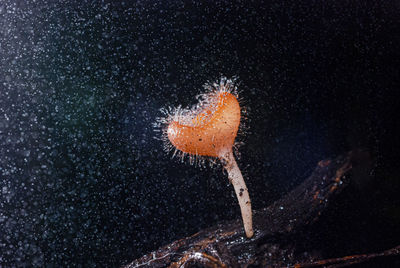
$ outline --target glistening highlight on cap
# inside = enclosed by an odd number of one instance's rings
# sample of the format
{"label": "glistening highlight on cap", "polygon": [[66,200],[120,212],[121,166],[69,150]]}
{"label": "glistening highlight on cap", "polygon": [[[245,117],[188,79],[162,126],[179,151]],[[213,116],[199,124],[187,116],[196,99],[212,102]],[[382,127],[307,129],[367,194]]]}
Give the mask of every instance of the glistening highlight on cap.
{"label": "glistening highlight on cap", "polygon": [[240,207],[246,235],[250,239],[253,235],[251,201],[242,175],[234,158],[232,149],[239,128],[241,116],[241,109],[237,98],[233,92],[236,88],[235,81],[230,79],[222,78],[219,83],[214,83],[212,86],[208,85],[204,86],[211,91],[200,96],[200,103],[193,109],[176,109],[171,113],[167,113],[167,117],[158,121],[166,125],[163,131],[168,150],[173,149],[175,154],[178,151],[182,152],[182,157],[187,154],[191,156],[198,156],[215,157],[220,159],[225,169],[227,170],[230,182],[233,184]]}

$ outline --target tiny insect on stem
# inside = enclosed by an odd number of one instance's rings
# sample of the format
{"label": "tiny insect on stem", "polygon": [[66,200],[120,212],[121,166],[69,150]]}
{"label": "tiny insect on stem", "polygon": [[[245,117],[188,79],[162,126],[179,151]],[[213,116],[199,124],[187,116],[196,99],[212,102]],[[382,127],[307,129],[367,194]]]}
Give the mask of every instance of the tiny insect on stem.
{"label": "tiny insect on stem", "polygon": [[227,152],[221,153],[220,159],[224,162],[224,168],[227,170],[229,179],[234,187],[241,211],[245,232],[247,237],[251,238],[254,234],[252,222],[252,212],[251,203],[248,191],[243,177],[234,157],[232,150]]}

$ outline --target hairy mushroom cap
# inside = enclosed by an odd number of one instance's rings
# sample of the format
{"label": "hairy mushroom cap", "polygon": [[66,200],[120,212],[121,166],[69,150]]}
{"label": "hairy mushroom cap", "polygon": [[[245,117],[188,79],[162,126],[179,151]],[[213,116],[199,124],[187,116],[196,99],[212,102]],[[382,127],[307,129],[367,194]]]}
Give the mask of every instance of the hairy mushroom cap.
{"label": "hairy mushroom cap", "polygon": [[229,92],[222,91],[216,93],[212,102],[206,107],[196,114],[192,115],[192,119],[188,122],[171,121],[168,126],[167,132],[168,138],[172,145],[183,152],[193,155],[198,155],[216,157],[220,157],[223,151],[231,150],[240,124],[240,106],[236,97]]}

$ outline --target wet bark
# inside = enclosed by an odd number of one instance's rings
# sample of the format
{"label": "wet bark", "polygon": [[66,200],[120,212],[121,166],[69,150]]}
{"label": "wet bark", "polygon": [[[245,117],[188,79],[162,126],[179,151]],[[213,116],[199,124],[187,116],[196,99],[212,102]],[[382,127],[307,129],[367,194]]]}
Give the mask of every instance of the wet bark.
{"label": "wet bark", "polygon": [[[395,248],[374,254],[363,254],[323,260],[319,255],[317,250],[304,248],[304,231],[315,223],[337,194],[341,192],[352,178],[352,168],[357,165],[365,159],[366,152],[354,151],[333,159],[320,161],[311,176],[291,192],[265,209],[254,211],[253,219],[254,225],[254,236],[250,239],[246,238],[243,228],[242,221],[238,220],[222,223],[217,226],[203,230],[189,237],[178,240],[138,259],[124,267],[342,267],[369,260],[373,258],[400,255],[400,247]],[[313,237],[307,237],[311,241]]]}

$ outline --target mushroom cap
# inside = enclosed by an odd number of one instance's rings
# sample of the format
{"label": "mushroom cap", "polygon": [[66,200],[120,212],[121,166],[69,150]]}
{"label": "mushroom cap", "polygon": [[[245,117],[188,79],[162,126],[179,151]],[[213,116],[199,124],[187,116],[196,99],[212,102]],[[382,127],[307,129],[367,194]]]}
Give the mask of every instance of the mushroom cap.
{"label": "mushroom cap", "polygon": [[240,106],[236,97],[229,92],[222,91],[215,94],[214,98],[217,98],[211,104],[196,114],[192,115],[192,119],[190,123],[185,123],[178,121],[171,121],[168,126],[167,132],[169,141],[180,151],[193,155],[200,155],[204,156],[219,157],[224,152],[232,148],[240,123]]}

